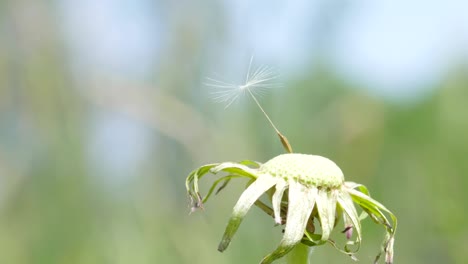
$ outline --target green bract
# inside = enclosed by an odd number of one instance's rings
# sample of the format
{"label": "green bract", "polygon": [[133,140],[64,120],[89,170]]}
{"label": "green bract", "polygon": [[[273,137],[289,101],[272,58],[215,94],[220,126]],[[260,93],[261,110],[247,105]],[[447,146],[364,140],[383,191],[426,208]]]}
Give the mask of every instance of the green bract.
{"label": "green bract", "polygon": [[[228,246],[247,212],[254,204],[273,217],[276,224],[285,224],[284,235],[278,247],[263,259],[260,263],[270,263],[284,256],[296,245],[301,242],[309,246],[318,246],[328,242],[336,248],[354,258],[354,253],[358,252],[361,241],[361,225],[360,221],[368,215],[378,224],[382,225],[386,230],[386,234],[381,251],[374,260],[377,262],[382,252],[385,252],[385,263],[393,263],[393,244],[397,221],[396,217],[384,206],[370,197],[368,190],[365,186],[351,182],[345,182],[343,174],[339,167],[332,161],[321,156],[291,153],[277,156],[264,164],[252,161],[243,161],[238,163],[226,162],[206,165],[195,170],[187,177],[186,187],[193,205],[192,210],[203,206],[218,185],[222,183],[218,190],[222,189],[234,178],[245,177],[250,179],[249,184],[234,207],[233,212],[218,248],[219,251],[224,251]],[[342,214],[345,227],[344,232],[348,240],[342,250],[328,237]],[[215,181],[204,198],[200,195],[198,181],[209,172],[215,174],[222,172],[228,173]],[[258,200],[266,192],[271,202],[271,207]],[[321,227],[321,234],[317,234],[314,225],[315,218]],[[360,217],[353,203],[358,205],[363,211]],[[356,232],[355,240],[351,240],[353,228]],[[349,245],[356,245],[355,250],[350,249]],[[391,223],[386,217],[390,215]]]}

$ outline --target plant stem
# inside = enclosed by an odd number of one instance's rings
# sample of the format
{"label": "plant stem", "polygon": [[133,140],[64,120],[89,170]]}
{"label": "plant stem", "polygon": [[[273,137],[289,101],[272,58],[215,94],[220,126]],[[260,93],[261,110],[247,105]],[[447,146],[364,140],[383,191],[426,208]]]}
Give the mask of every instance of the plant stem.
{"label": "plant stem", "polygon": [[309,247],[300,243],[294,247],[286,256],[287,260],[286,264],[307,264],[310,262],[308,261],[309,255]]}

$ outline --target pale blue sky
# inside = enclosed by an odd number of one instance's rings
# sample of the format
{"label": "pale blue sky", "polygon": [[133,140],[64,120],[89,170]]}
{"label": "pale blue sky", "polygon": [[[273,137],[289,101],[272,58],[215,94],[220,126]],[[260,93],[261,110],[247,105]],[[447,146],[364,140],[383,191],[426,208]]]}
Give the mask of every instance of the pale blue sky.
{"label": "pale blue sky", "polygon": [[[414,97],[423,92],[446,73],[449,66],[462,57],[468,58],[468,1],[460,0],[434,1],[415,0],[411,1],[397,0],[372,1],[368,0],[351,1],[323,0],[259,1],[233,0],[223,2],[227,34],[230,44],[223,46],[224,61],[237,67],[248,63],[248,57],[254,53],[258,63],[272,63],[280,69],[283,76],[300,75],[305,66],[313,64],[318,57],[325,58],[344,77],[359,84],[374,93],[395,98]],[[186,13],[194,17],[188,19],[203,19],[217,11],[196,13],[201,9],[190,11],[184,10],[185,1],[160,2],[154,3],[148,0],[125,1],[121,0],[87,0],[79,1],[63,0],[64,26],[76,63],[86,69],[142,77],[154,73],[154,67],[158,67],[161,53],[173,39],[175,18],[182,18]]]}
{"label": "pale blue sky", "polygon": [[[223,35],[227,41],[207,56],[221,60],[226,69],[219,69],[219,60],[208,66],[222,74],[233,70],[244,71],[250,55],[254,54],[256,63],[276,66],[284,79],[306,76],[310,70],[307,66],[314,65],[318,59],[325,59],[343,78],[376,95],[399,101],[416,101],[444,76],[452,64],[468,60],[468,0],[426,1],[383,0],[379,1],[365,0],[348,1],[328,0],[255,1],[239,0],[215,2],[217,7],[206,11],[209,6],[205,1],[203,7],[193,2],[181,1],[162,1],[154,3],[149,0],[84,0],[80,1],[62,0],[61,10],[63,18],[63,30],[76,74],[89,75],[95,74],[112,75],[144,81],[152,78],[162,59],[164,49],[171,45],[176,37],[177,20],[186,17],[201,27],[214,25],[206,22],[221,16],[225,25]],[[99,164],[109,164],[105,173],[117,177],[131,171],[150,150],[144,143],[150,136],[142,125],[115,115],[99,115],[93,123],[91,132],[95,137],[90,143],[90,158]],[[198,28],[199,32],[213,32],[213,37],[217,32],[214,28]],[[219,7],[224,13],[219,15]]]}

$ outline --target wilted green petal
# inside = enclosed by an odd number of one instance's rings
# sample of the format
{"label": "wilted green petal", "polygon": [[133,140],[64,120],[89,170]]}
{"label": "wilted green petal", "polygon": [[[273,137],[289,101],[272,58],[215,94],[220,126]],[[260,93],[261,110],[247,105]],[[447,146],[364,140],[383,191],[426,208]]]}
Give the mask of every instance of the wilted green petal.
{"label": "wilted green petal", "polygon": [[256,180],[243,192],[238,201],[234,207],[232,215],[229,221],[222,239],[217,249],[222,252],[227,248],[233,236],[236,232],[244,217],[252,205],[257,201],[259,197],[274,185],[277,179],[267,175],[262,175]]}
{"label": "wilted green petal", "polygon": [[205,197],[203,199],[203,203],[205,203],[209,198],[218,184],[223,181],[224,181],[223,186],[222,186],[216,191],[216,195],[223,187],[227,185],[228,181],[229,181],[233,178],[239,178],[244,176],[236,175],[228,175],[223,177],[222,177],[217,180],[214,182],[213,183]]}
{"label": "wilted green petal", "polygon": [[393,252],[394,236],[393,236],[388,233],[387,233],[385,237],[383,246],[381,251],[376,257],[374,261],[374,264],[377,264],[379,259],[380,259],[382,253],[385,253],[385,263],[388,264],[392,264],[393,262]]}
{"label": "wilted green petal", "polygon": [[345,234],[347,239],[349,240],[352,236],[353,232],[353,225],[351,220],[347,214],[345,213],[343,213],[343,220],[345,229],[341,232]]}
{"label": "wilted green petal", "polygon": [[218,165],[219,164],[209,164],[201,167],[195,170],[190,173],[186,180],[186,188],[189,196],[192,203],[192,211],[200,207],[202,207],[202,201],[201,197],[199,193],[198,180],[204,176],[210,169]]}
{"label": "wilted green petal", "polygon": [[[368,209],[377,216],[382,218],[383,221],[384,219],[385,224],[388,224],[390,228],[396,229],[397,220],[394,214],[383,205],[369,196],[359,191],[350,188],[349,192],[355,201],[357,203],[362,206],[367,208]],[[394,226],[392,227],[385,216],[379,209],[380,209],[388,213],[391,217],[394,223]]]}
{"label": "wilted green petal", "polygon": [[314,187],[307,187],[294,181],[289,181],[289,202],[286,224],[284,235],[279,245],[275,251],[264,258],[261,263],[266,264],[270,263],[277,259],[282,257],[290,251],[295,245],[299,243],[304,235],[305,228],[314,206],[317,193],[317,189]]}
{"label": "wilted green petal", "polygon": [[[229,178],[224,180],[222,185],[216,190],[215,194],[217,194],[227,186],[232,179],[233,178]],[[235,177],[234,176],[234,175],[228,175],[231,176]],[[239,177],[238,176],[238,175],[235,175],[235,176]]]}
{"label": "wilted green petal", "polygon": [[[357,203],[368,212],[369,215],[373,217],[373,219],[379,219],[379,222],[383,224],[387,230],[387,234],[384,240],[383,245],[383,250],[386,255],[386,263],[393,263],[393,250],[394,236],[396,231],[397,225],[397,219],[395,215],[384,206],[364,193],[350,188],[349,192],[355,201]],[[393,222],[393,226],[389,223],[386,217],[380,210],[387,212],[390,216]],[[375,260],[377,261],[380,256],[380,253]],[[360,190],[366,187],[359,186]]]}
{"label": "wilted green petal", "polygon": [[244,160],[237,163],[248,166],[252,166],[256,168],[260,167],[263,164],[261,163],[256,161],[248,160]]}
{"label": "wilted green petal", "polygon": [[336,193],[334,190],[330,191],[325,189],[320,189],[318,192],[316,203],[322,229],[322,236],[321,240],[325,241],[329,239],[330,234],[333,229],[335,220],[336,202]]}
{"label": "wilted green petal", "polygon": [[[189,186],[195,181],[199,182],[198,181],[199,178],[203,177],[203,175],[207,173],[212,168],[218,165],[220,163],[215,163],[217,164],[211,164],[205,165],[191,172],[187,178],[186,179],[186,188],[188,192],[191,192],[195,187],[195,186]],[[196,186],[196,187],[198,190],[198,186]]]}
{"label": "wilted green petal", "polygon": [[280,213],[281,211],[281,205],[283,194],[287,186],[287,182],[282,179],[278,178],[278,180],[276,186],[276,190],[272,198],[272,204],[273,206],[275,223],[280,225],[282,221]]}
{"label": "wilted green petal", "polygon": [[[377,217],[381,223],[385,225],[389,233],[394,234],[396,230],[397,224],[397,220],[395,215],[384,206],[375,200],[368,196],[358,191],[354,190],[349,190],[349,192],[357,204],[358,203],[361,207],[365,208],[368,213],[373,215],[373,217]],[[387,212],[390,216],[393,222],[393,225],[391,225],[384,214],[380,210]]]}
{"label": "wilted green petal", "polygon": [[211,169],[211,172],[215,174],[221,171],[227,172],[231,174],[236,174],[244,176],[251,178],[257,178],[258,176],[257,169],[254,169],[247,166],[239,163],[228,162],[224,162]]}
{"label": "wilted green petal", "polygon": [[361,227],[358,214],[357,213],[356,209],[354,206],[353,201],[351,197],[347,192],[342,191],[338,193],[337,200],[338,203],[341,207],[346,215],[348,216],[352,223],[354,228],[356,229],[357,236],[358,248],[356,251],[359,249],[361,238]]}
{"label": "wilted green petal", "polygon": [[274,217],[273,209],[264,203],[260,200],[257,200],[254,204],[264,212],[268,215]]}
{"label": "wilted green petal", "polygon": [[302,238],[301,243],[305,244],[312,247],[312,246],[316,246],[324,244],[331,240],[326,241],[322,241],[321,238],[322,237],[321,235],[308,232],[307,229],[304,231],[304,235],[306,235]]}
{"label": "wilted green petal", "polygon": [[387,244],[384,249],[386,254],[386,260],[385,260],[387,264],[392,264],[393,262],[393,251],[394,237],[392,236],[390,237],[389,238]]}
{"label": "wilted green petal", "polygon": [[[357,183],[350,181],[346,181],[344,184],[346,188],[353,189],[363,186],[362,184]],[[368,193],[365,194],[369,195]],[[368,189],[366,188],[365,188],[366,190]]]}

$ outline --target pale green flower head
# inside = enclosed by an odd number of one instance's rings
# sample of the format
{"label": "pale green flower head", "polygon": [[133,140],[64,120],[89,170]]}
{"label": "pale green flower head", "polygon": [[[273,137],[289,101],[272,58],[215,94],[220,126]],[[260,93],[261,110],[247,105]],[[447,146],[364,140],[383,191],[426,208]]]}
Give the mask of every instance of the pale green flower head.
{"label": "pale green flower head", "polygon": [[323,186],[329,188],[336,188],[340,186],[344,183],[344,177],[340,168],[332,161],[321,156],[301,154],[297,154],[285,154],[277,156],[261,166],[259,172],[282,178],[286,181],[288,181],[292,179],[308,186]]}
{"label": "pale green flower head", "polygon": [[[192,211],[203,206],[219,183],[223,183],[217,192],[224,188],[231,179],[244,177],[250,180],[248,185],[235,205],[230,219],[218,248],[222,252],[227,248],[247,212],[254,204],[273,217],[276,224],[285,225],[283,238],[276,249],[262,259],[261,263],[270,263],[284,256],[299,243],[311,246],[317,246],[329,243],[342,252],[354,258],[354,254],[358,251],[362,238],[361,222],[367,215],[378,224],[382,225],[386,231],[386,235],[382,245],[382,250],[377,256],[374,262],[377,262],[382,252],[385,253],[385,263],[393,263],[393,243],[397,222],[396,217],[383,205],[370,197],[368,190],[365,186],[351,182],[345,182],[341,169],[332,161],[322,156],[292,153],[277,156],[263,164],[253,161],[227,162],[205,165],[192,172],[186,180],[186,187],[192,202]],[[207,173],[217,174],[221,172],[228,173],[215,181],[203,199],[199,191],[198,182]],[[345,235],[348,241],[342,249],[330,238],[330,234],[337,224],[340,218],[343,218]],[[258,199],[265,194],[268,198],[272,206],[262,202]],[[317,233],[315,226],[317,222],[321,228],[321,233]],[[359,215],[354,204],[358,205],[363,211]],[[355,236],[351,241],[353,230],[355,230]],[[390,216],[391,222],[386,218]],[[350,250],[353,245],[355,250]]]}

